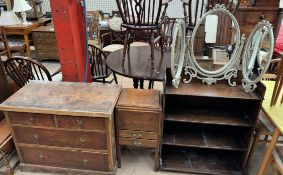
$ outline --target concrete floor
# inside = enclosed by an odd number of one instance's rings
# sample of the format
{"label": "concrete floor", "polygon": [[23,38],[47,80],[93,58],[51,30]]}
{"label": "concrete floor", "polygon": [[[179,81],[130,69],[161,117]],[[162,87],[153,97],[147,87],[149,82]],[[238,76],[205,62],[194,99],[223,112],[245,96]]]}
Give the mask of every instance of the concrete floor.
{"label": "concrete floor", "polygon": [[[141,151],[143,150],[131,150],[127,149],[122,152],[122,168],[118,169],[117,175],[185,175],[189,175],[188,173],[166,172],[153,172],[154,164],[154,155],[153,151],[149,150]],[[265,144],[262,143],[257,146],[256,151],[253,157],[250,162],[248,169],[250,175],[256,175],[258,171],[262,161],[266,148]],[[124,87],[132,88],[133,86],[132,79],[126,78],[118,75],[118,82]],[[56,62],[44,61],[43,63],[51,73],[56,71],[60,65]],[[39,173],[30,173],[22,172],[17,168],[15,175],[46,175]],[[154,88],[161,90],[163,89],[161,82],[155,82]],[[62,81],[62,75],[60,74],[52,78],[55,81]],[[144,87],[147,88],[148,83],[146,80]],[[269,171],[267,175],[271,174]]]}

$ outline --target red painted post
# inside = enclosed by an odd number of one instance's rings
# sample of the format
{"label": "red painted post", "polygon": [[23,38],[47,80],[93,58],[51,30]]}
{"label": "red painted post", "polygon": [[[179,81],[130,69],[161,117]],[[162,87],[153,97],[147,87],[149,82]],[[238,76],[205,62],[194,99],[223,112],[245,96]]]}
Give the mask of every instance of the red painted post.
{"label": "red painted post", "polygon": [[[86,58],[86,45],[85,22],[83,8],[80,0],[50,0],[52,14],[57,43],[58,50],[62,72],[64,81],[76,82],[80,82],[84,81],[85,70]],[[88,74],[88,81],[92,80],[91,79],[90,72]]]}

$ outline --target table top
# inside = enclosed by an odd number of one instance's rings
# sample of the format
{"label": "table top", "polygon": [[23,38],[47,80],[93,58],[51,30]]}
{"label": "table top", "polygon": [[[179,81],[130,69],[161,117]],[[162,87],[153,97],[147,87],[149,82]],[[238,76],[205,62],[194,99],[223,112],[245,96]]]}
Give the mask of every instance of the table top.
{"label": "table top", "polygon": [[154,65],[152,66],[150,58],[150,47],[148,46],[132,46],[130,49],[130,53],[126,57],[125,62],[123,67],[122,65],[123,53],[123,49],[120,49],[108,55],[106,62],[109,68],[114,72],[123,76],[147,80],[159,81],[163,81],[164,77],[165,69],[165,67],[170,67],[170,62],[171,60],[170,55],[170,51],[165,51],[163,52],[163,56],[161,55],[161,51],[157,49],[155,49],[154,57]]}
{"label": "table top", "polygon": [[62,115],[79,116],[96,117],[102,117],[109,118],[112,114],[121,90],[121,85],[114,85],[98,83],[81,83],[77,82],[73,83],[69,82],[47,82],[32,81],[26,85],[5,101],[0,105],[0,110],[7,111],[23,112],[34,113],[51,114]]}
{"label": "table top", "polygon": [[4,27],[4,29],[21,29],[23,30],[32,28],[40,26],[52,21],[52,18],[39,18],[39,19],[35,21],[31,21],[30,23],[26,24],[21,23],[19,24],[7,26]]}
{"label": "table top", "polygon": [[123,108],[123,107],[127,108],[128,107],[133,108],[133,107],[137,108],[150,109],[159,109],[160,107],[160,91],[158,90],[150,90],[142,89],[124,88],[121,93],[118,101],[116,107]]}
{"label": "table top", "polygon": [[[265,95],[264,99],[265,98],[262,104],[262,108],[263,110],[266,114],[272,121],[277,128],[283,133],[283,104],[280,104],[279,102],[274,106],[271,107],[270,104],[273,91],[273,89],[275,85],[275,81],[263,81],[263,83],[266,87],[266,91]],[[281,100],[282,94],[283,96],[283,92],[281,92],[279,100]]]}

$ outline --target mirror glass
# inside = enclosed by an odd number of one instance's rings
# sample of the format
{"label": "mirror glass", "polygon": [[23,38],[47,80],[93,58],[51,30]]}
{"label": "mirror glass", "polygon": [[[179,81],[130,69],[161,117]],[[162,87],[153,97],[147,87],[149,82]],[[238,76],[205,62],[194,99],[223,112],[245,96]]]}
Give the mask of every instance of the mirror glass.
{"label": "mirror glass", "polygon": [[218,70],[228,63],[227,62],[232,58],[231,57],[234,52],[236,43],[236,29],[231,17],[222,11],[217,11],[208,15],[202,20],[200,26],[196,29],[196,33],[194,37],[193,50],[196,61],[201,68],[208,71],[214,71]]}
{"label": "mirror glass", "polygon": [[273,50],[272,44],[271,43],[272,37],[268,27],[262,26],[257,30],[251,34],[251,39],[249,43],[247,43],[246,49],[246,76],[247,74],[249,80],[254,81],[258,79],[264,72],[265,68],[269,66],[270,54],[272,54]]}

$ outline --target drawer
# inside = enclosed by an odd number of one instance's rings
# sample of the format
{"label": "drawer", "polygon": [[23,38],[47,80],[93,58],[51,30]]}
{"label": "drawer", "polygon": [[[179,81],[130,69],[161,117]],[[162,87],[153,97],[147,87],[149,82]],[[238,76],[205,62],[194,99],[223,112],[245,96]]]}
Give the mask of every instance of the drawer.
{"label": "drawer", "polygon": [[119,129],[128,130],[150,131],[158,131],[159,123],[159,115],[158,113],[150,112],[144,112],[132,111],[122,110],[118,110],[118,123]]}
{"label": "drawer", "polygon": [[153,140],[139,139],[127,138],[119,137],[119,144],[122,145],[134,146],[138,147],[153,148],[157,148],[157,140]]}
{"label": "drawer", "polygon": [[78,152],[71,150],[63,150],[44,148],[21,146],[20,147],[20,151],[23,159],[23,163],[48,166],[57,167],[69,168],[76,169],[80,169],[98,171],[108,171],[107,154],[103,154],[87,152]]}
{"label": "drawer", "polygon": [[27,113],[12,112],[8,112],[8,114],[10,121],[11,124],[18,124],[28,126],[38,126],[51,127],[55,127],[54,119],[54,115],[45,114]]}
{"label": "drawer", "polygon": [[264,18],[272,23],[272,22],[276,21],[277,17],[277,12],[271,11],[245,11],[247,12],[242,12],[236,13],[236,17],[239,23],[244,23],[242,24],[251,23],[256,25],[260,20],[261,16],[265,17]]}
{"label": "drawer", "polygon": [[81,131],[75,131],[59,130],[45,129],[33,128],[14,126],[13,129],[18,142],[21,143],[33,144],[53,146],[71,147],[76,148],[90,149],[103,150],[107,150],[107,146],[106,133],[91,132]]}
{"label": "drawer", "polygon": [[119,132],[119,137],[132,138],[136,138],[140,139],[140,138],[144,139],[153,140],[157,140],[157,133],[153,132],[149,132],[137,131],[121,130]]}
{"label": "drawer", "polygon": [[106,127],[105,120],[104,118],[100,118],[82,117],[64,116],[56,116],[57,122],[58,122],[58,126],[59,128],[74,129],[84,129],[91,130],[106,131]]}

